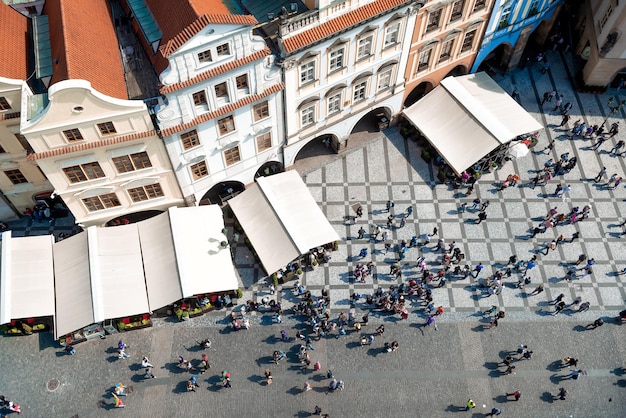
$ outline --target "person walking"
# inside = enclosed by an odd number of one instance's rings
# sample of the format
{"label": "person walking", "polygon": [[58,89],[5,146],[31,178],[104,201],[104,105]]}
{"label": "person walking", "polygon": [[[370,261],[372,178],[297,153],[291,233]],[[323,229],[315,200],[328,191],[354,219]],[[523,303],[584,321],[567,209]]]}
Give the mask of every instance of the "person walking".
{"label": "person walking", "polygon": [[582,303],[581,303],[577,312],[582,312],[586,311],[590,309],[590,302],[584,302]]}
{"label": "person walking", "polygon": [[477,222],[477,224],[479,224],[487,219],[487,215],[486,212],[482,211],[480,211],[478,215]]}
{"label": "person walking", "polygon": [[562,120],[559,126],[560,127],[562,127],[568,123],[571,118],[572,117],[568,114],[563,114]]}
{"label": "person walking", "polygon": [[514,401],[519,401],[519,400],[521,397],[521,392],[516,390],[517,391],[515,391],[511,393],[506,393],[506,395],[507,397],[512,396],[514,397]]}
{"label": "person walking", "polygon": [[359,230],[358,231],[358,239],[363,239],[366,231],[365,230],[362,226],[361,226]]}
{"label": "person walking", "polygon": [[563,300],[563,299],[565,295],[562,293],[555,298],[555,299],[550,302],[550,304],[555,305]]}
{"label": "person walking", "polygon": [[601,326],[604,325],[604,322],[602,318],[598,318],[592,323],[587,325],[586,328],[589,329],[596,329],[596,328]]}
{"label": "person walking", "polygon": [[545,248],[545,252],[544,255],[546,255],[548,254],[550,250],[556,250],[556,242],[557,241],[553,240],[547,244]]}
{"label": "person walking", "polygon": [[624,141],[625,140],[619,140],[616,144],[609,152],[609,154],[617,155],[619,150],[626,144]]}
{"label": "person walking", "polygon": [[480,264],[479,262],[478,266],[477,264],[473,270],[472,276],[476,279],[484,267],[481,262]]}
{"label": "person walking", "polygon": [[529,260],[526,264],[525,270],[523,274],[525,275],[527,272],[535,267],[536,267],[536,263],[535,263],[531,260]]}
{"label": "person walking", "polygon": [[568,392],[565,388],[561,388],[560,387],[559,392],[555,397],[557,399],[561,400],[565,400],[567,396]]}
{"label": "person walking", "polygon": [[486,417],[497,416],[497,415],[501,415],[502,412],[501,409],[497,408],[498,407],[493,407],[490,413],[486,414]]}
{"label": "person walking", "polygon": [[555,307],[555,311],[551,313],[552,316],[556,316],[557,315],[564,310],[565,306],[566,305],[564,301],[561,301],[557,303]]}
{"label": "person walking", "polygon": [[541,284],[531,292],[530,295],[534,295],[542,293],[544,290],[544,286],[545,285]]}
{"label": "person walking", "polygon": [[600,182],[603,177],[605,176],[607,168],[603,166],[601,170],[598,173],[594,179],[595,184],[596,183]]}
{"label": "person walking", "polygon": [[489,200],[485,200],[482,204],[480,208],[480,211],[483,212],[486,210],[490,203],[490,201]]}
{"label": "person walking", "polygon": [[466,411],[470,411],[470,410],[475,408],[476,407],[476,403],[471,399],[468,399],[466,406]]}

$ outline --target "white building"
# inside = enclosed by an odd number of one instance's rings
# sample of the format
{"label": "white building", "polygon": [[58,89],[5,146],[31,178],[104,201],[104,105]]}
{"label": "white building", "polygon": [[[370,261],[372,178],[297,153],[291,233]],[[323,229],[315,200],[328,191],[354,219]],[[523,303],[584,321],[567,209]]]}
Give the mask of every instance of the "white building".
{"label": "white building", "polygon": [[405,84],[404,75],[417,12],[422,4],[411,0],[347,0],[341,1],[319,0],[310,0],[303,2],[309,10],[302,12],[283,10],[275,20],[269,22],[263,30],[270,37],[273,25],[277,24],[277,33],[274,37],[284,71],[285,92],[286,144],[284,151],[285,166],[292,166],[298,153],[306,144],[315,139],[324,140],[338,150],[342,147],[357,123],[367,115],[375,123],[379,121],[387,122],[401,111]]}
{"label": "white building", "polygon": [[[159,126],[180,186],[188,205],[208,202],[221,203],[241,191],[258,176],[283,171],[281,148],[283,144],[282,91],[281,73],[263,39],[253,35],[252,31],[257,22],[253,16],[238,13],[222,1],[196,2],[178,0],[166,7],[160,1],[146,1],[154,20],[136,24],[157,26],[162,32],[158,51],[152,59],[162,84],[160,91],[166,97],[157,114]],[[153,47],[155,41],[146,38],[143,45]],[[190,23],[189,15],[194,16]]]}

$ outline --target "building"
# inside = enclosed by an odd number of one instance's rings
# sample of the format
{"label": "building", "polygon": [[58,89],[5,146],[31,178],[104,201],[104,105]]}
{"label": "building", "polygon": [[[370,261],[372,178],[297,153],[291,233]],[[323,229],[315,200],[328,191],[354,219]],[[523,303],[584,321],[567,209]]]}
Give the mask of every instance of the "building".
{"label": "building", "polygon": [[53,188],[37,165],[27,160],[27,154],[33,151],[20,132],[21,103],[23,90],[30,91],[26,81],[31,73],[28,53],[31,49],[29,42],[29,19],[0,1],[0,52],[2,56],[0,63],[0,169],[3,173],[0,177],[0,220],[7,221],[17,219],[26,208],[33,207],[38,197],[51,194]]}
{"label": "building", "polygon": [[253,28],[259,22],[251,15],[246,15],[229,1],[215,0],[198,1],[178,0],[168,2],[146,0],[147,12],[140,18],[137,2],[126,2],[126,9],[136,31],[151,59],[160,79],[163,98],[157,112],[159,127],[187,205],[211,203],[222,203],[240,192],[257,177],[283,171],[282,154],[283,137],[282,84],[280,68],[274,65],[274,57],[262,38],[253,34]]}
{"label": "building", "polygon": [[616,87],[622,80],[626,80],[626,38],[621,36],[626,28],[626,4],[613,0],[600,2],[587,0],[582,3],[578,11],[578,17],[575,27],[575,32],[578,36],[577,41],[576,52],[586,61],[582,73],[582,82],[588,86],[600,86],[605,87],[611,84]]}
{"label": "building", "polygon": [[[482,70],[489,72],[498,69],[505,71],[520,64],[520,61],[532,58],[543,46],[551,30],[561,5],[561,0],[493,0],[495,1],[485,33],[471,72]],[[476,0],[485,2],[488,0]]]}
{"label": "building", "polygon": [[438,85],[440,81],[449,76],[455,76],[467,74],[472,67],[495,0],[458,0],[450,2],[439,2],[430,0],[418,12],[405,74],[406,84],[404,105],[408,107],[414,103]]}
{"label": "building", "polygon": [[55,193],[63,200],[76,219],[83,226],[100,225],[117,220],[140,219],[142,215],[154,214],[184,203],[163,143],[154,126],[147,106],[142,100],[129,100],[123,63],[112,17],[112,10],[107,0],[47,0],[41,18],[46,18],[48,24],[38,28],[35,38],[50,40],[36,44],[35,58],[38,68],[49,68],[37,76],[46,79],[50,87],[46,94],[31,94],[27,89],[23,89],[21,132],[35,151],[27,158],[37,164],[53,185]]}
{"label": "building", "polygon": [[43,9],[46,0],[2,0],[5,4],[27,17],[31,17],[33,16],[40,15]]}
{"label": "building", "polygon": [[[415,19],[422,2],[408,0],[348,0],[344,1],[308,0],[301,3],[297,2],[281,8],[282,1],[267,1],[268,5],[276,5],[276,13],[269,13],[261,30],[280,58],[285,86],[285,120],[286,142],[284,149],[284,166],[291,166],[304,146],[316,139],[341,151],[357,123],[365,119],[376,127],[386,125],[401,110],[405,84],[404,75]],[[265,17],[260,14],[269,9],[263,8],[256,17],[261,20]]]}

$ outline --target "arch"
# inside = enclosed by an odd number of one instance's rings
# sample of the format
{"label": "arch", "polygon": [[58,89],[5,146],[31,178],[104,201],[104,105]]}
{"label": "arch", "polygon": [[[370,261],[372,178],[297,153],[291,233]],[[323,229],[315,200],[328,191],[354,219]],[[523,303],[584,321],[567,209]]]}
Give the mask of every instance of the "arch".
{"label": "arch", "polygon": [[142,211],[121,215],[110,220],[105,224],[106,227],[110,227],[123,225],[130,224],[142,221],[154,217],[164,212],[160,210],[145,210],[147,211]]}
{"label": "arch", "polygon": [[443,78],[444,79],[450,76],[459,76],[466,75],[468,71],[465,65],[460,64],[456,66],[446,74]]}
{"label": "arch", "polygon": [[340,141],[339,136],[333,133],[323,133],[302,144],[296,153],[293,159],[293,163],[306,159],[313,159],[316,157],[321,157],[330,155],[338,151],[337,149]]}
{"label": "arch", "polygon": [[258,177],[267,177],[272,175],[284,172],[284,167],[282,163],[277,161],[267,161],[259,167],[254,176],[255,182]]}
{"label": "arch", "polygon": [[217,204],[222,205],[226,203],[230,198],[234,197],[245,190],[245,185],[238,181],[230,180],[217,183],[213,186],[203,195],[198,204],[199,206],[202,205]]}
{"label": "arch", "polygon": [[475,67],[477,68],[476,72],[484,71],[493,76],[499,70],[507,69],[510,57],[513,53],[513,46],[507,42],[502,42],[496,46],[488,53],[484,57],[480,63]]}
{"label": "arch", "polygon": [[415,87],[407,96],[404,102],[404,107],[409,107],[415,103],[428,93],[434,88],[434,84],[432,82],[424,81]]}
{"label": "arch", "polygon": [[360,132],[378,132],[387,127],[388,127],[393,113],[391,109],[383,106],[374,109],[370,111],[363,116],[356,122],[351,131],[350,135]]}

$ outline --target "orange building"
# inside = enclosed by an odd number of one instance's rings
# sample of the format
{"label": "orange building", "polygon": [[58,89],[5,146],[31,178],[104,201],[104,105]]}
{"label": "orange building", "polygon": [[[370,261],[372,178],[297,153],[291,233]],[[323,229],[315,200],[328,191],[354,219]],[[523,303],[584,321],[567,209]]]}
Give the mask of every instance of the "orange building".
{"label": "orange building", "polygon": [[404,101],[404,106],[407,107],[416,102],[448,76],[455,76],[467,74],[473,64],[493,6],[494,0],[460,0],[444,2],[430,0],[419,10],[414,31],[405,74],[406,83]]}

